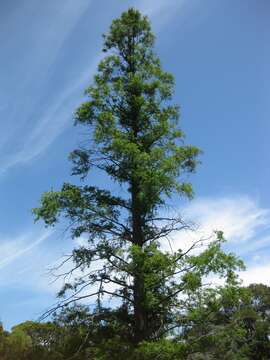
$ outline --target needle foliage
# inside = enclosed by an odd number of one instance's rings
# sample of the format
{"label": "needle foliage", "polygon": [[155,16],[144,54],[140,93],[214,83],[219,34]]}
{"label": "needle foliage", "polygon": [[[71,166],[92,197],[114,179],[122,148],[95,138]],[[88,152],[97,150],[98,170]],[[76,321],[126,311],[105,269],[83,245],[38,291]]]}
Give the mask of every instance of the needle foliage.
{"label": "needle foliage", "polygon": [[[174,336],[176,329],[180,331],[185,320],[188,299],[203,288],[205,278],[212,273],[224,277],[228,284],[236,284],[235,270],[242,267],[242,262],[231,253],[227,254],[222,250],[223,237],[221,232],[215,232],[215,238],[207,241],[200,239],[189,247],[179,244],[180,249],[167,251],[164,245],[170,236],[181,230],[185,231],[190,228],[177,213],[168,210],[168,203],[182,197],[192,198],[193,191],[187,175],[195,171],[200,151],[197,147],[185,143],[185,136],[179,125],[179,107],[172,102],[174,87],[173,76],[162,69],[161,63],[154,50],[155,37],[151,31],[149,20],[134,8],[130,8],[111,24],[109,31],[104,37],[103,50],[104,54],[92,83],[85,91],[87,97],[75,113],[75,124],[86,129],[87,137],[84,145],[74,150],[70,155],[73,175],[80,177],[83,182],[81,186],[65,183],[59,191],[50,191],[43,194],[40,206],[33,210],[37,219],[43,219],[47,226],[54,226],[59,220],[67,224],[72,238],[84,238],[83,245],[74,249],[72,256],[73,268],[81,271],[80,276],[75,277],[61,289],[60,296],[70,296],[59,300],[58,308],[86,298],[94,298],[96,302],[95,314],[108,314],[115,319],[113,324],[120,342],[126,341],[133,346],[140,344],[155,344],[145,352],[159,349],[158,340],[171,351],[171,345],[167,343],[168,335]],[[102,188],[95,181],[96,172],[100,172],[114,185]],[[112,308],[108,310],[108,297],[114,298]],[[111,329],[112,343],[116,340]],[[200,245],[201,251],[195,251]]]}

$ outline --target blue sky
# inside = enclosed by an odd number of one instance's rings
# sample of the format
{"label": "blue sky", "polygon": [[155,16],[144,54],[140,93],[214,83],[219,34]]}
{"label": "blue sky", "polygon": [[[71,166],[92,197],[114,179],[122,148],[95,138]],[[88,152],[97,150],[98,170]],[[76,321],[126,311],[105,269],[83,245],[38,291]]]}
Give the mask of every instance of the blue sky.
{"label": "blue sky", "polygon": [[0,212],[1,216],[0,237],[0,317],[6,328],[26,319],[36,319],[54,300],[59,283],[51,284],[47,271],[63,254],[67,254],[74,244],[64,233],[64,226],[52,231],[39,224],[34,224],[30,209],[36,206],[43,191],[59,187],[63,181],[72,181],[67,155],[79,142],[82,131],[73,127],[72,113],[82,100],[84,88],[90,83],[101,55],[102,33],[106,32],[112,20],[132,4],[150,16],[157,39],[156,48],[165,69],[173,73],[176,81],[175,102],[181,105],[181,124],[187,135],[187,142],[199,146],[204,152],[201,165],[192,180],[197,197],[190,203],[180,201],[176,204],[179,209],[198,222],[206,232],[218,228],[224,230],[230,248],[246,260],[247,270],[242,276],[245,283],[257,281],[270,284],[270,187],[269,145],[270,83],[269,79],[270,45],[269,0],[139,0],[135,1],[55,0],[14,0],[0,2],[0,38],[1,46],[0,69],[0,127]]}

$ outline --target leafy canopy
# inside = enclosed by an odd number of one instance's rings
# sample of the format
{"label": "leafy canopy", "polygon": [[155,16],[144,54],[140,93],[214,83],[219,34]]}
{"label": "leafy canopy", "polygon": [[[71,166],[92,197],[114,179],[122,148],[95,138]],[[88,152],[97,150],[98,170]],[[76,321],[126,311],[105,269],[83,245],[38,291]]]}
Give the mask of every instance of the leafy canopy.
{"label": "leafy canopy", "polygon": [[[60,293],[61,297],[72,291],[71,297],[59,301],[60,307],[75,301],[93,297],[97,300],[97,310],[102,314],[104,296],[108,304],[108,295],[118,300],[117,305],[122,315],[120,323],[124,325],[126,337],[136,344],[143,341],[161,339],[176,327],[181,328],[186,302],[183,298],[202,288],[204,278],[212,273],[225,277],[230,284],[236,284],[235,270],[242,267],[242,263],[232,254],[227,254],[222,251],[223,233],[217,232],[215,241],[206,242],[201,239],[187,250],[165,251],[161,246],[171,233],[189,228],[181,217],[172,213],[165,215],[169,199],[175,195],[193,197],[192,185],[187,181],[187,175],[195,170],[200,152],[198,148],[184,143],[184,134],[179,125],[179,108],[172,103],[174,84],[173,76],[162,69],[160,61],[154,51],[154,36],[151,31],[149,20],[138,11],[132,8],[113,21],[108,34],[104,35],[104,58],[100,63],[92,85],[86,89],[87,98],[75,112],[75,123],[88,129],[85,144],[74,151],[69,156],[73,164],[72,175],[78,175],[85,183],[81,186],[65,183],[59,191],[49,191],[42,196],[40,208],[33,209],[37,219],[43,219],[48,226],[53,226],[61,219],[66,222],[73,238],[83,237],[86,241],[83,246],[74,249],[72,256],[74,267],[70,270],[81,269],[81,276],[71,277],[72,281],[66,284]],[[95,182],[95,173],[102,171],[113,185],[101,189]],[[195,253],[195,248],[203,245],[203,251]],[[113,191],[115,184],[119,186],[117,193]]]}

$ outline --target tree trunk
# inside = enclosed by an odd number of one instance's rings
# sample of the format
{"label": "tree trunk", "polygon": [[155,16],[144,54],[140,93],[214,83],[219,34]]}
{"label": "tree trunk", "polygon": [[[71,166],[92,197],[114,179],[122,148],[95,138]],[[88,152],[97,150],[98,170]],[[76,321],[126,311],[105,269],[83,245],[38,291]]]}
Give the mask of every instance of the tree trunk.
{"label": "tree trunk", "polygon": [[[144,277],[143,262],[140,261],[135,264],[134,283],[133,298],[134,296],[134,342],[138,343],[146,339],[147,325],[147,313],[145,307],[145,292]],[[141,217],[141,213],[139,195],[139,186],[133,181],[131,194],[132,196],[132,212],[133,240],[133,244],[140,247],[142,252],[143,242],[144,238],[143,233]]]}
{"label": "tree trunk", "polygon": [[144,286],[143,279],[138,276],[135,276],[134,279],[134,326],[135,324],[134,333],[134,341],[137,345],[140,341],[146,340],[147,334],[147,315],[146,313],[144,304],[145,292]]}

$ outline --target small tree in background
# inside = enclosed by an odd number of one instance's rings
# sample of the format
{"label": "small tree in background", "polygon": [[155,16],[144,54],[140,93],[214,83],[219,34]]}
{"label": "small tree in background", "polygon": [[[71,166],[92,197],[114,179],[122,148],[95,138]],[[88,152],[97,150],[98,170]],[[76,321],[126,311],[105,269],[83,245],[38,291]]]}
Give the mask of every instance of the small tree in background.
{"label": "small tree in background", "polygon": [[[76,125],[84,126],[88,133],[86,145],[73,151],[70,156],[73,166],[73,175],[79,175],[86,185],[80,186],[65,183],[60,191],[50,191],[43,194],[40,207],[33,210],[37,219],[43,219],[46,225],[53,226],[62,218],[67,220],[72,238],[85,237],[87,244],[74,249],[72,256],[74,268],[82,270],[82,275],[74,279],[62,289],[61,295],[71,292],[71,298],[60,300],[58,307],[78,300],[93,298],[98,302],[94,314],[101,314],[108,303],[107,295],[119,300],[110,312],[116,315],[118,325],[113,327],[118,335],[122,332],[124,339],[135,345],[142,342],[164,339],[169,333],[174,334],[177,328],[181,330],[188,298],[203,287],[203,278],[212,273],[222,276],[232,285],[237,281],[233,272],[243,264],[232,254],[225,254],[220,247],[223,241],[221,232],[217,232],[214,240],[209,242],[197,256],[193,251],[202,241],[195,243],[187,250],[165,251],[161,244],[170,234],[187,228],[181,217],[167,212],[168,200],[174,196],[192,197],[192,185],[184,180],[186,174],[194,172],[200,150],[196,147],[184,144],[184,135],[178,124],[179,111],[177,106],[171,104],[174,83],[172,75],[162,70],[160,62],[153,49],[154,39],[148,18],[132,8],[112,22],[109,33],[104,36],[104,51],[107,55],[100,63],[93,84],[85,90],[88,98],[76,111]],[[94,184],[95,177],[91,175],[91,169],[97,169],[114,182],[113,186],[103,189]],[[119,185],[117,193],[111,189]]]}

